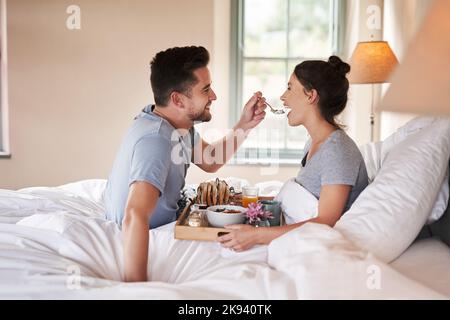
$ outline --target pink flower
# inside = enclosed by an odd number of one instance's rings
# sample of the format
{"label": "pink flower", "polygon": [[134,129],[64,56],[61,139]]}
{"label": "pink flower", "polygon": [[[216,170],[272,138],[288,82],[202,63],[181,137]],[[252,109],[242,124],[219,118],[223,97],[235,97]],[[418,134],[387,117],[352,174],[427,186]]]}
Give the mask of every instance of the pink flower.
{"label": "pink flower", "polygon": [[271,212],[269,211],[264,211],[263,209],[263,205],[258,203],[250,203],[246,212],[246,215],[249,222],[249,224],[253,224],[262,220],[272,219],[273,217]]}

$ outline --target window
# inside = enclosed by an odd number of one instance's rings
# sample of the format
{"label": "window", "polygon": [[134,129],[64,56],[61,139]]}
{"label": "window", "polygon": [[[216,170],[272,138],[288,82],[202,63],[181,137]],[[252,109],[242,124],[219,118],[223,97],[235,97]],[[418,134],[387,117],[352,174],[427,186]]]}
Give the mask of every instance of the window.
{"label": "window", "polygon": [[[333,54],[339,54],[340,49],[342,17],[345,9],[343,0],[232,0],[231,69],[231,96],[234,100],[235,107],[229,116],[232,123],[236,122],[247,99],[257,90],[261,90],[269,103],[276,108],[282,106],[280,97],[286,88],[288,80],[295,66],[303,60],[316,59],[326,59]],[[247,139],[236,155],[235,163],[268,163],[274,159],[279,159],[281,163],[298,163],[303,153],[303,147],[308,137],[305,127],[288,127],[286,116],[275,115],[268,111],[266,118]]]}
{"label": "window", "polygon": [[8,124],[8,112],[7,79],[7,68],[6,31],[6,0],[0,0],[0,157],[9,157]]}

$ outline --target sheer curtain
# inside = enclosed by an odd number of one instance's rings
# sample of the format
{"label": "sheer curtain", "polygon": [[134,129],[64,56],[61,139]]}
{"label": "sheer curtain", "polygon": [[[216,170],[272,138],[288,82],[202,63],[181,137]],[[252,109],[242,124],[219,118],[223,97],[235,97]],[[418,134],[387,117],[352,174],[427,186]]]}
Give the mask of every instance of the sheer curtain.
{"label": "sheer curtain", "polygon": [[[347,133],[355,140],[357,144],[362,144],[366,142],[369,136],[369,132],[366,130],[368,118],[370,111],[370,98],[369,96],[370,92],[363,86],[355,87],[351,86],[349,94],[349,100],[346,108],[341,116],[341,122],[347,126]],[[359,26],[364,22],[360,22],[360,0],[347,0],[346,11],[346,22],[344,32],[344,46],[342,54],[345,61],[349,62],[352,53],[358,41],[360,41],[360,35]]]}
{"label": "sheer curtain", "polygon": [[[431,0],[409,0],[403,1],[389,0],[385,0],[384,31],[384,37],[391,44],[394,51],[399,59],[400,63],[410,41],[413,41],[415,34],[420,27],[421,23],[433,1]],[[404,114],[388,112],[382,112],[381,119],[381,139],[385,138],[398,128],[417,115],[411,114]],[[384,85],[383,94],[387,88],[387,85]]]}
{"label": "sheer curtain", "polygon": [[[390,45],[400,62],[409,42],[413,37],[433,0],[384,0],[384,2],[379,0],[347,0],[345,35],[343,58],[349,61],[352,53],[358,41],[368,41],[367,35],[365,31],[365,25],[367,17],[365,11],[368,5],[373,4],[380,4],[384,7],[383,12],[383,27],[382,40],[388,41]],[[341,121],[348,126],[347,133],[360,145],[370,141],[370,128],[369,121],[371,98],[370,85],[351,86],[347,108],[341,116]],[[387,112],[383,112],[376,120],[376,126],[379,126],[379,139],[384,139],[398,128],[415,116],[414,115],[402,114],[398,114]],[[375,101],[379,101],[388,84],[384,84],[381,89],[374,92],[375,96]]]}

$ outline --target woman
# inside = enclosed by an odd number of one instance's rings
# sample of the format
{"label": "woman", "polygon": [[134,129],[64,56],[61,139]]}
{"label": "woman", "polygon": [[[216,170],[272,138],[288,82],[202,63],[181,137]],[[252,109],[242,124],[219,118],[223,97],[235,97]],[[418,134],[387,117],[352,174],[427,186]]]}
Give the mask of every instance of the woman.
{"label": "woman", "polygon": [[342,129],[335,119],[346,107],[349,84],[346,75],[350,70],[350,66],[336,56],[331,56],[328,61],[305,61],[296,66],[294,72],[290,78],[287,89],[281,97],[285,107],[291,109],[288,115],[288,122],[290,126],[298,126],[303,125],[308,131],[310,138],[305,147],[305,154],[296,181],[311,193],[318,199],[318,216],[313,219],[285,226],[265,228],[257,228],[247,225],[232,225],[227,227],[231,232],[217,239],[222,245],[235,251],[244,251],[257,244],[267,244],[283,234],[308,222],[322,223],[333,227],[345,211],[349,209],[351,205],[368,184],[368,177],[363,158],[356,144]]}

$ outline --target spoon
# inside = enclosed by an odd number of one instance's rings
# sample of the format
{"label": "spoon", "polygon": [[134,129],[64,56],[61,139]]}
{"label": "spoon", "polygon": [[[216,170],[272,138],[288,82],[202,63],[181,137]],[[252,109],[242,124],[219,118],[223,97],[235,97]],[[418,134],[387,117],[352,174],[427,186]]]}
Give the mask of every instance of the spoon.
{"label": "spoon", "polygon": [[270,109],[272,113],[277,114],[284,114],[287,112],[283,109],[276,109],[272,107],[269,103],[265,102],[266,105],[269,106]]}

